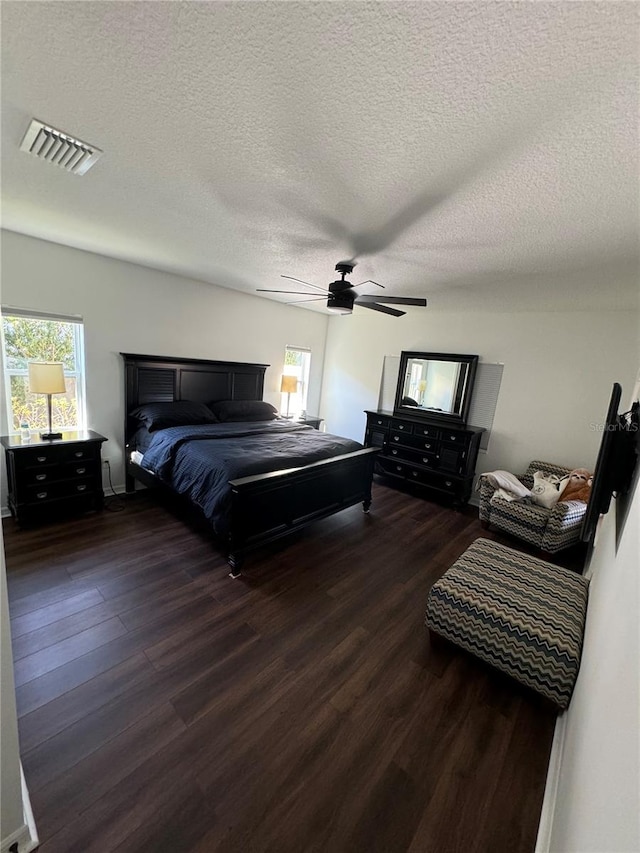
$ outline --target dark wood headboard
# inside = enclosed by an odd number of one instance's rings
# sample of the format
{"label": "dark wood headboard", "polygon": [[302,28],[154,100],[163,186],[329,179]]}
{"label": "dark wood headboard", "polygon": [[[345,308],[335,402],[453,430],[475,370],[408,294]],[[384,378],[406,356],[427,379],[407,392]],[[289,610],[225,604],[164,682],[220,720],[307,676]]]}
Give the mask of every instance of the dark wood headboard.
{"label": "dark wood headboard", "polygon": [[185,400],[206,403],[228,400],[262,400],[265,372],[269,364],[245,363],[122,353],[125,364],[125,445],[128,445],[130,437],[139,426],[138,422],[128,416],[129,412],[139,405],[152,402],[167,402]]}

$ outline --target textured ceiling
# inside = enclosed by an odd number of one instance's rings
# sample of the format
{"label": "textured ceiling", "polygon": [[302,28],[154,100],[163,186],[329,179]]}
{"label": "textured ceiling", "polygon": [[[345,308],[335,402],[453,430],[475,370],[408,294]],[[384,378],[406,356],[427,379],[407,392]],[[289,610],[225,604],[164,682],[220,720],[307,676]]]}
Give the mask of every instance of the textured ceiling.
{"label": "textured ceiling", "polygon": [[[246,291],[282,285],[281,272],[326,285],[338,260],[358,257],[355,281],[373,277],[395,294],[426,295],[433,304],[518,307],[630,307],[638,292],[638,42],[640,7],[635,3],[383,2],[4,2],[2,2],[2,221],[5,228]],[[101,147],[106,154],[85,177],[75,177],[18,150],[32,116]]]}

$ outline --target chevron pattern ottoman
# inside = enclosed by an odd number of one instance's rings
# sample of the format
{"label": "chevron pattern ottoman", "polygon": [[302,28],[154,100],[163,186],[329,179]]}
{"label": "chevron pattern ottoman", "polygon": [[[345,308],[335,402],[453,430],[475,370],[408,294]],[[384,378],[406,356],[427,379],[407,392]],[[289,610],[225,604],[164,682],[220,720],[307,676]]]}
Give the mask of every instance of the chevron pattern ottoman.
{"label": "chevron pattern ottoman", "polygon": [[588,595],[588,580],[570,571],[479,537],[431,588],[428,598],[425,623],[431,630],[541,694],[564,710],[569,704],[580,663]]}

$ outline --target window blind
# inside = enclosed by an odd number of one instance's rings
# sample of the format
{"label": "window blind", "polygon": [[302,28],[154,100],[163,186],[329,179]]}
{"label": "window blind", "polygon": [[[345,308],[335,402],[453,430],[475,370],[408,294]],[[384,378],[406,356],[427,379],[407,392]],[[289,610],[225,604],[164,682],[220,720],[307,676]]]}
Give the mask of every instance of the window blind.
{"label": "window blind", "polygon": [[3,305],[0,310],[4,316],[13,316],[31,319],[52,320],[61,322],[83,324],[83,317],[80,315],[69,315],[52,312],[44,312]]}

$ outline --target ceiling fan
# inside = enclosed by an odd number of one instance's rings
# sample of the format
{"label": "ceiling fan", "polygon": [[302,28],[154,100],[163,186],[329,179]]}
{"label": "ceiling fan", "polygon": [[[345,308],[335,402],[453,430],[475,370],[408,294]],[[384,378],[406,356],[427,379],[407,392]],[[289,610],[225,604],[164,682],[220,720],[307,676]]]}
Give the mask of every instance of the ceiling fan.
{"label": "ceiling fan", "polygon": [[[351,274],[356,264],[355,261],[344,261],[336,264],[335,269],[339,274],[341,278],[331,282],[326,290],[321,287],[288,275],[282,275],[283,278],[298,282],[321,292],[322,295],[314,296],[309,299],[301,300],[287,304],[297,304],[304,302],[327,300],[327,308],[337,313],[346,314],[352,313],[354,305],[359,306],[397,317],[402,316],[407,312],[388,307],[388,303],[426,307],[428,301],[424,298],[381,296],[370,294],[356,294],[355,288],[368,283],[372,284],[384,289],[383,285],[371,280],[367,280],[354,285],[346,280],[346,276]],[[307,291],[289,291],[258,288],[258,292],[282,293],[309,296]]]}

